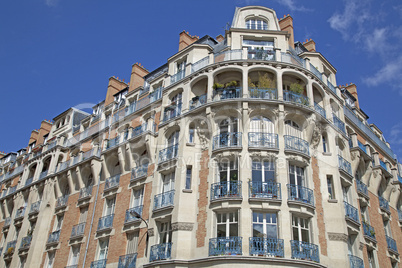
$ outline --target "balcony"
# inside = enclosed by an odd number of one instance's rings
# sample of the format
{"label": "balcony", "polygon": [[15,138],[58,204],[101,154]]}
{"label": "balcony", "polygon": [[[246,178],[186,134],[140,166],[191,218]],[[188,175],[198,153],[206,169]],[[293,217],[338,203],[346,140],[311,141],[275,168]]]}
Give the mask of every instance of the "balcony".
{"label": "balcony", "polygon": [[345,124],[343,121],[334,114],[333,115],[333,122],[336,128],[342,132],[342,133],[346,135]]}
{"label": "balcony", "polygon": [[343,171],[349,175],[353,177],[351,163],[344,159],[342,156],[338,155],[338,162],[339,168],[342,172]]}
{"label": "balcony", "polygon": [[336,89],[336,88],[332,83],[327,80],[327,85],[330,89],[335,95],[337,94]]}
{"label": "balcony", "polygon": [[201,106],[207,103],[207,94],[204,94],[204,95],[193,97],[191,101],[190,102],[190,108],[188,109],[192,110]]}
{"label": "balcony", "polygon": [[295,64],[293,65],[298,65],[305,68],[305,60],[301,58],[296,55],[294,55],[290,53],[281,52],[281,61],[286,63]]}
{"label": "balcony", "polygon": [[308,97],[301,94],[296,93],[288,90],[284,90],[283,93],[283,97],[284,101],[300,105],[309,106],[309,99]]}
{"label": "balcony", "polygon": [[368,188],[366,184],[365,184],[360,180],[356,180],[357,190],[359,192],[364,195],[368,197]]}
{"label": "balcony", "polygon": [[97,231],[102,231],[107,229],[111,229],[113,226],[113,224],[114,214],[112,214],[99,218],[98,224]]}
{"label": "balcony", "polygon": [[118,268],[136,268],[136,265],[137,253],[133,253],[135,254],[130,254],[122,256],[119,257],[119,259]]}
{"label": "balcony", "polygon": [[285,150],[289,150],[298,152],[303,154],[309,156],[309,143],[306,141],[300,138],[293,136],[288,135],[284,135],[285,146]]}
{"label": "balcony", "polygon": [[239,87],[229,87],[227,88],[218,88],[214,90],[213,95],[213,101],[218,101],[232,99],[236,99],[241,98],[241,88]]}
{"label": "balcony", "polygon": [[249,184],[249,198],[254,198],[271,199],[280,200],[281,198],[281,185],[280,183],[270,182],[258,182],[250,181]]}
{"label": "balcony", "polygon": [[347,218],[360,225],[358,209],[351,205],[347,202],[344,201],[345,213],[346,218]]}
{"label": "balcony", "polygon": [[85,198],[90,198],[92,195],[92,191],[93,185],[89,185],[91,186],[85,187],[80,189],[80,192],[78,200],[87,199]]}
{"label": "balcony", "polygon": [[21,241],[20,248],[18,249],[22,250],[27,249],[29,248],[31,244],[32,236],[28,235],[30,236],[23,237]]}
{"label": "balcony", "polygon": [[349,258],[350,268],[364,268],[364,264],[362,259],[356,256],[349,254]]}
{"label": "balcony", "polygon": [[396,242],[394,239],[386,235],[386,239],[387,245],[388,250],[394,252],[392,253],[398,254],[398,252]]}
{"label": "balcony", "polygon": [[295,240],[291,240],[291,258],[295,259],[306,260],[317,262],[319,263],[320,262],[319,257],[319,249],[317,245],[311,243],[300,241]]}
{"label": "balcony", "polygon": [[368,153],[365,145],[363,145],[359,140],[358,142],[358,146],[362,151],[368,155]]}
{"label": "balcony", "polygon": [[162,260],[166,260],[171,258],[171,250],[172,244],[171,242],[169,243],[163,243],[155,245],[152,246],[150,250],[150,262]]}
{"label": "balcony", "polygon": [[274,149],[279,149],[278,142],[278,134],[273,133],[253,132],[249,132],[248,135],[248,143],[249,147],[263,148]]}
{"label": "balcony", "polygon": [[159,163],[165,162],[176,158],[177,157],[178,149],[178,145],[180,144],[176,144],[171,146],[170,146],[164,149],[159,152]]}
{"label": "balcony", "polygon": [[10,188],[9,189],[7,193],[7,196],[9,196],[15,193],[17,188],[17,185],[14,186]]}
{"label": "balcony", "polygon": [[70,238],[72,239],[75,238],[84,236],[85,231],[85,227],[86,223],[84,222],[73,226],[72,229]]}
{"label": "balcony", "polygon": [[215,150],[223,148],[232,147],[237,147],[241,148],[242,146],[242,133],[240,132],[226,132],[228,133],[224,133],[214,136],[213,139],[212,149]]}
{"label": "balcony", "polygon": [[32,214],[39,213],[41,202],[42,201],[38,201],[36,202],[31,204],[31,205],[30,209],[29,214]]}
{"label": "balcony", "polygon": [[56,205],[56,209],[59,208],[64,207],[68,204],[67,203],[69,196],[67,195],[60,197],[57,199]]}
{"label": "balcony", "polygon": [[113,176],[107,179],[106,178],[104,190],[105,191],[118,187],[119,187],[120,175],[120,174]]}
{"label": "balcony", "polygon": [[132,169],[131,177],[131,181],[133,181],[137,180],[141,178],[147,177],[148,167],[149,164],[147,163]]}
{"label": "balcony", "polygon": [[211,201],[219,200],[220,199],[233,198],[237,199],[242,198],[242,187],[241,181],[223,181],[221,182],[215,183],[211,185]]}
{"label": "balcony", "polygon": [[398,209],[398,214],[399,222],[402,222],[402,211]]}
{"label": "balcony", "polygon": [[165,122],[178,116],[181,114],[182,104],[181,100],[180,102],[174,103],[173,103],[169,106],[165,107],[163,115],[163,122]]}
{"label": "balcony", "polygon": [[110,149],[118,145],[119,143],[120,137],[118,136],[112,139],[108,140],[107,141],[106,147],[105,151],[106,150]]}
{"label": "balcony", "polygon": [[260,88],[250,87],[249,90],[249,98],[256,99],[275,100],[279,99],[278,98],[277,89],[273,88]]}
{"label": "balcony", "polygon": [[250,237],[249,242],[249,249],[250,255],[254,255],[272,257],[284,257],[284,240],[282,239],[270,238],[254,237]]}
{"label": "balcony", "polygon": [[209,56],[208,56],[192,64],[192,73],[193,73],[203,68],[204,67],[206,67],[209,63]]}
{"label": "balcony", "polygon": [[8,257],[12,256],[15,250],[16,246],[17,240],[12,240],[14,241],[11,241],[7,243],[5,253],[4,252],[5,257],[8,256]]}
{"label": "balcony", "polygon": [[209,256],[233,255],[242,255],[242,237],[232,236],[234,237],[223,237],[211,238],[209,241]]}
{"label": "balcony", "polygon": [[47,244],[52,244],[57,243],[59,242],[60,234],[61,230],[59,230],[52,232],[49,236],[47,242]]}
{"label": "balcony", "polygon": [[17,220],[23,218],[25,213],[26,208],[24,207],[19,208],[16,212],[16,214],[14,220]]}
{"label": "balcony", "polygon": [[224,61],[238,60],[242,59],[242,55],[243,53],[242,49],[234,49],[232,50],[228,50],[221,52],[215,53],[214,56],[214,62],[216,63]]}
{"label": "balcony", "polygon": [[70,163],[70,161],[66,161],[64,162],[60,162],[58,165],[57,172],[60,172],[68,168]]}
{"label": "balcony", "polygon": [[322,74],[317,70],[319,69],[315,68],[310,62],[310,71],[315,75],[321,80],[322,80]]}
{"label": "balcony", "polygon": [[135,212],[139,214],[141,217],[142,213],[143,207],[142,205],[140,206],[134,207],[126,210],[125,219],[124,223],[129,223],[134,221],[141,220],[132,214],[131,212]]}
{"label": "balcony", "polygon": [[42,180],[43,179],[47,176],[48,172],[48,170],[44,170],[46,171],[42,171],[39,176],[39,179],[37,180]]}
{"label": "balcony", "polygon": [[291,201],[295,201],[304,203],[309,205],[314,206],[314,197],[313,190],[309,189],[309,188],[297,185],[288,184],[287,186],[288,190],[288,200]]}
{"label": "balcony", "polygon": [[276,60],[275,53],[273,50],[254,49],[253,49],[248,49],[248,59],[257,60],[271,61],[275,61]]}
{"label": "balcony", "polygon": [[179,71],[175,74],[171,76],[171,84],[175,83],[179,81],[185,77],[185,70],[180,70],[182,71]]}
{"label": "balcony", "polygon": [[326,112],[323,107],[322,107],[318,104],[315,102],[314,103],[314,107],[315,111],[319,113],[322,117],[326,118]]}
{"label": "balcony", "polygon": [[7,217],[6,219],[5,217],[5,221],[3,227],[3,228],[8,227],[10,226],[11,222],[11,217]]}
{"label": "balcony", "polygon": [[33,181],[33,177],[31,177],[27,179],[25,185],[26,186],[30,185]]}
{"label": "balcony", "polygon": [[138,126],[132,129],[132,133],[131,138],[134,138],[139,136],[145,132],[147,131],[147,123],[142,124],[144,125]]}
{"label": "balcony", "polygon": [[101,259],[103,260],[99,260],[91,262],[90,268],[106,268],[106,265],[107,259]]}
{"label": "balcony", "polygon": [[380,208],[388,213],[390,213],[389,203],[386,199],[381,196],[378,196],[379,200],[379,202]]}
{"label": "balcony", "polygon": [[160,209],[173,206],[174,204],[174,195],[175,191],[173,190],[170,191],[156,195],[155,194],[154,201],[154,210]]}
{"label": "balcony", "polygon": [[363,221],[362,225],[363,225],[364,236],[366,236],[366,237],[375,241],[376,241],[375,232],[374,228],[368,224],[369,223]]}

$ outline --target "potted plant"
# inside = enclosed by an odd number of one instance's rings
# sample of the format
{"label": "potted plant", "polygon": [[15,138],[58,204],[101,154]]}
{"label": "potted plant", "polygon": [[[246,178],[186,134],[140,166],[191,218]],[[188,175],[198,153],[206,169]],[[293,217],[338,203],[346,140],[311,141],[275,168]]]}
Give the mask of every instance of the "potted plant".
{"label": "potted plant", "polygon": [[224,87],[224,85],[219,83],[214,83],[213,88],[215,90],[223,89]]}
{"label": "potted plant", "polygon": [[293,92],[301,95],[304,91],[304,87],[298,83],[292,83],[290,86],[290,91],[292,91]]}

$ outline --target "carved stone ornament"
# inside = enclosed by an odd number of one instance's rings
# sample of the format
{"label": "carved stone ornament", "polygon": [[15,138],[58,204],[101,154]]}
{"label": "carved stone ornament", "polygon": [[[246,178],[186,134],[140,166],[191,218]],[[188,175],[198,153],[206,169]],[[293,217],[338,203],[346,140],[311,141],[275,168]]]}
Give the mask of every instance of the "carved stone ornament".
{"label": "carved stone ornament", "polygon": [[359,250],[363,250],[364,246],[364,243],[360,242],[359,249]]}
{"label": "carved stone ornament", "polygon": [[311,142],[312,147],[315,149],[317,148],[321,140],[322,130],[321,126],[320,124],[316,124],[313,130]]}
{"label": "carved stone ornament", "polygon": [[328,233],[328,237],[330,241],[341,241],[346,243],[348,240],[348,236],[346,234],[340,233]]}
{"label": "carved stone ornament", "polygon": [[196,126],[197,133],[199,138],[202,150],[204,150],[208,149],[209,143],[209,134],[208,125],[204,120],[200,121],[195,124]]}
{"label": "carved stone ornament", "polygon": [[193,229],[193,225],[194,225],[193,223],[183,222],[175,222],[177,223],[172,223],[172,231],[192,231]]}
{"label": "carved stone ornament", "polygon": [[293,162],[291,161],[296,162],[297,162],[305,166],[307,166],[309,163],[309,161],[304,158],[300,156],[294,155],[288,156],[288,161]]}
{"label": "carved stone ornament", "polygon": [[355,152],[351,152],[351,160],[353,161],[358,158],[360,157],[360,152],[358,151],[353,151]]}
{"label": "carved stone ornament", "polygon": [[149,236],[154,236],[154,229],[153,228],[149,228],[148,231]]}
{"label": "carved stone ornament", "polygon": [[379,170],[375,170],[371,173],[373,173],[374,178],[377,178],[380,174],[381,176],[380,172],[381,173]]}

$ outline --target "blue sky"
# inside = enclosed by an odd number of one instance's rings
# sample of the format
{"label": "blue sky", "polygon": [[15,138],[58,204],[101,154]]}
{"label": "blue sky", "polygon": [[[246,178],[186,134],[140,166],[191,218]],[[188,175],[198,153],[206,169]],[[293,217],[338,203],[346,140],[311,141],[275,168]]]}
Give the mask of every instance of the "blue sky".
{"label": "blue sky", "polygon": [[386,139],[390,142],[395,153],[402,158],[402,2],[395,0],[384,1],[366,0],[331,1],[313,0],[300,1],[294,0],[269,0],[169,1],[161,0],[141,1],[123,0],[119,1],[35,0],[14,0],[0,3],[0,78],[2,83],[0,93],[2,112],[0,119],[0,151],[15,151],[27,145],[31,130],[39,128],[41,120],[53,118],[70,107],[94,104],[105,98],[108,78],[114,75],[129,81],[132,63],[141,62],[150,71],[165,63],[167,58],[177,52],[179,35],[182,30],[201,37],[207,34],[213,37],[223,33],[227,23],[231,23],[236,6],[261,5],[273,8],[279,17],[289,13],[294,19],[295,40],[301,41],[311,37],[316,43],[316,47],[338,70],[337,79],[338,85],[352,82],[357,85],[361,107],[370,117],[369,121],[376,124],[384,133]]}

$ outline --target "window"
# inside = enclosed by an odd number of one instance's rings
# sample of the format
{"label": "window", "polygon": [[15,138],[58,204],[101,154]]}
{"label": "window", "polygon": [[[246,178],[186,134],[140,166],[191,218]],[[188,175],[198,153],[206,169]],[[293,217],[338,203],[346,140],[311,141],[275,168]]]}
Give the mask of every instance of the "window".
{"label": "window", "polygon": [[47,268],[53,268],[54,260],[55,256],[55,252],[53,251],[49,251],[47,254],[47,256],[46,263],[44,267]]}
{"label": "window", "polygon": [[292,220],[292,226],[293,240],[301,241],[305,242],[309,242],[310,241],[309,224],[309,220],[307,219],[301,218],[293,215]]}
{"label": "window", "polygon": [[108,250],[109,239],[107,238],[108,239],[99,240],[98,248],[97,259],[98,260],[102,260],[107,258]]}
{"label": "window", "polygon": [[289,165],[289,181],[291,185],[301,186],[305,186],[305,180],[304,169],[305,168],[294,165]]}
{"label": "window", "polygon": [[80,212],[79,223],[85,223],[87,218],[88,210],[88,206],[80,208]]}
{"label": "window", "polygon": [[128,92],[128,91],[129,90],[125,89],[115,95],[114,98],[114,100],[116,104],[116,108],[117,108],[125,104],[126,97],[125,97]]}
{"label": "window", "polygon": [[375,268],[377,267],[375,261],[374,253],[373,250],[367,250],[369,263],[369,267],[371,268]]}
{"label": "window", "polygon": [[238,181],[238,165],[237,160],[233,161],[219,163],[219,172],[218,177],[219,175],[219,181],[221,182]]}
{"label": "window", "polygon": [[160,239],[160,243],[170,243],[172,240],[172,231],[170,222],[164,222],[160,224],[160,233],[159,231]]}
{"label": "window", "polygon": [[333,183],[333,179],[331,175],[327,175],[327,187],[329,196],[327,197],[330,199],[335,199],[335,193]]}
{"label": "window", "polygon": [[390,224],[388,220],[383,222],[384,226],[385,235],[391,238],[392,238],[391,226],[390,225]]}
{"label": "window", "polygon": [[132,254],[137,252],[138,245],[138,241],[139,233],[137,230],[137,232],[129,233],[127,233],[127,243],[126,254]]}
{"label": "window", "polygon": [[178,63],[177,64],[177,73],[184,72],[185,70],[186,64],[186,60],[183,61]]}
{"label": "window", "polygon": [[104,211],[104,216],[106,216],[114,214],[115,206],[115,197],[111,198],[106,199]]}
{"label": "window", "polygon": [[216,214],[217,218],[217,237],[234,237],[238,236],[238,215],[237,210],[236,212],[222,213],[218,213]]}
{"label": "window", "polygon": [[143,203],[143,188],[137,190],[133,190],[132,195],[131,208],[133,208],[141,206]]}
{"label": "window", "polygon": [[31,153],[33,148],[35,147],[36,143],[37,142],[34,142],[30,144],[28,149],[28,153]]}
{"label": "window", "polygon": [[192,168],[191,166],[187,167],[186,174],[185,190],[186,189],[191,189],[191,182],[192,172]]}
{"label": "window", "polygon": [[175,131],[175,132],[171,134],[167,140],[167,143],[168,147],[178,144],[179,140],[179,131]]}
{"label": "window", "polygon": [[195,142],[194,139],[194,134],[195,132],[194,127],[190,127],[189,130],[189,143],[193,143]]}
{"label": "window", "polygon": [[271,161],[257,161],[253,160],[252,163],[252,182],[261,183],[274,182],[275,180],[275,163]]}
{"label": "window", "polygon": [[236,146],[238,145],[240,141],[240,137],[239,137],[235,134],[233,134],[238,132],[238,126],[239,120],[236,118],[229,118],[222,120],[219,124],[219,146],[225,147],[230,146]]}
{"label": "window", "polygon": [[57,215],[56,218],[56,222],[55,220],[53,231],[56,231],[61,230],[64,217],[64,215]]}
{"label": "window", "polygon": [[322,136],[323,152],[325,153],[329,152],[328,147],[328,143],[325,135],[322,135]]}
{"label": "window", "polygon": [[78,264],[80,252],[80,245],[76,246],[72,246],[70,250],[69,260],[68,262],[69,266],[73,266]]}
{"label": "window", "polygon": [[343,195],[343,200],[344,202],[348,202],[348,204],[350,199],[349,194],[349,187],[342,187]]}
{"label": "window", "polygon": [[277,217],[276,213],[269,213],[253,212],[253,237],[259,237],[274,238],[276,239],[278,237],[277,232]]}
{"label": "window", "polygon": [[356,235],[348,234],[348,241],[347,239],[348,251],[349,255],[354,255],[355,250],[354,249],[354,244],[356,239]]}
{"label": "window", "polygon": [[43,139],[43,144],[46,144],[47,141],[49,136],[48,134],[44,135],[43,137],[44,141]]}
{"label": "window", "polygon": [[362,221],[368,224],[369,224],[370,221],[368,212],[367,207],[368,206],[360,206],[361,213],[362,219]]}
{"label": "window", "polygon": [[267,21],[260,19],[250,19],[246,20],[246,28],[249,29],[262,30],[266,30],[268,29],[268,25]]}
{"label": "window", "polygon": [[291,120],[286,120],[285,123],[285,131],[286,135],[295,136],[293,137],[303,138],[301,130],[298,124]]}
{"label": "window", "polygon": [[243,42],[243,47],[247,47],[249,50],[260,49],[262,48],[264,50],[273,50],[274,46],[274,42],[272,41],[251,40],[250,40],[244,39]]}
{"label": "window", "polygon": [[256,116],[252,118],[250,122],[250,132],[255,132],[270,133],[274,133],[275,131],[273,122],[268,118],[263,116]]}

